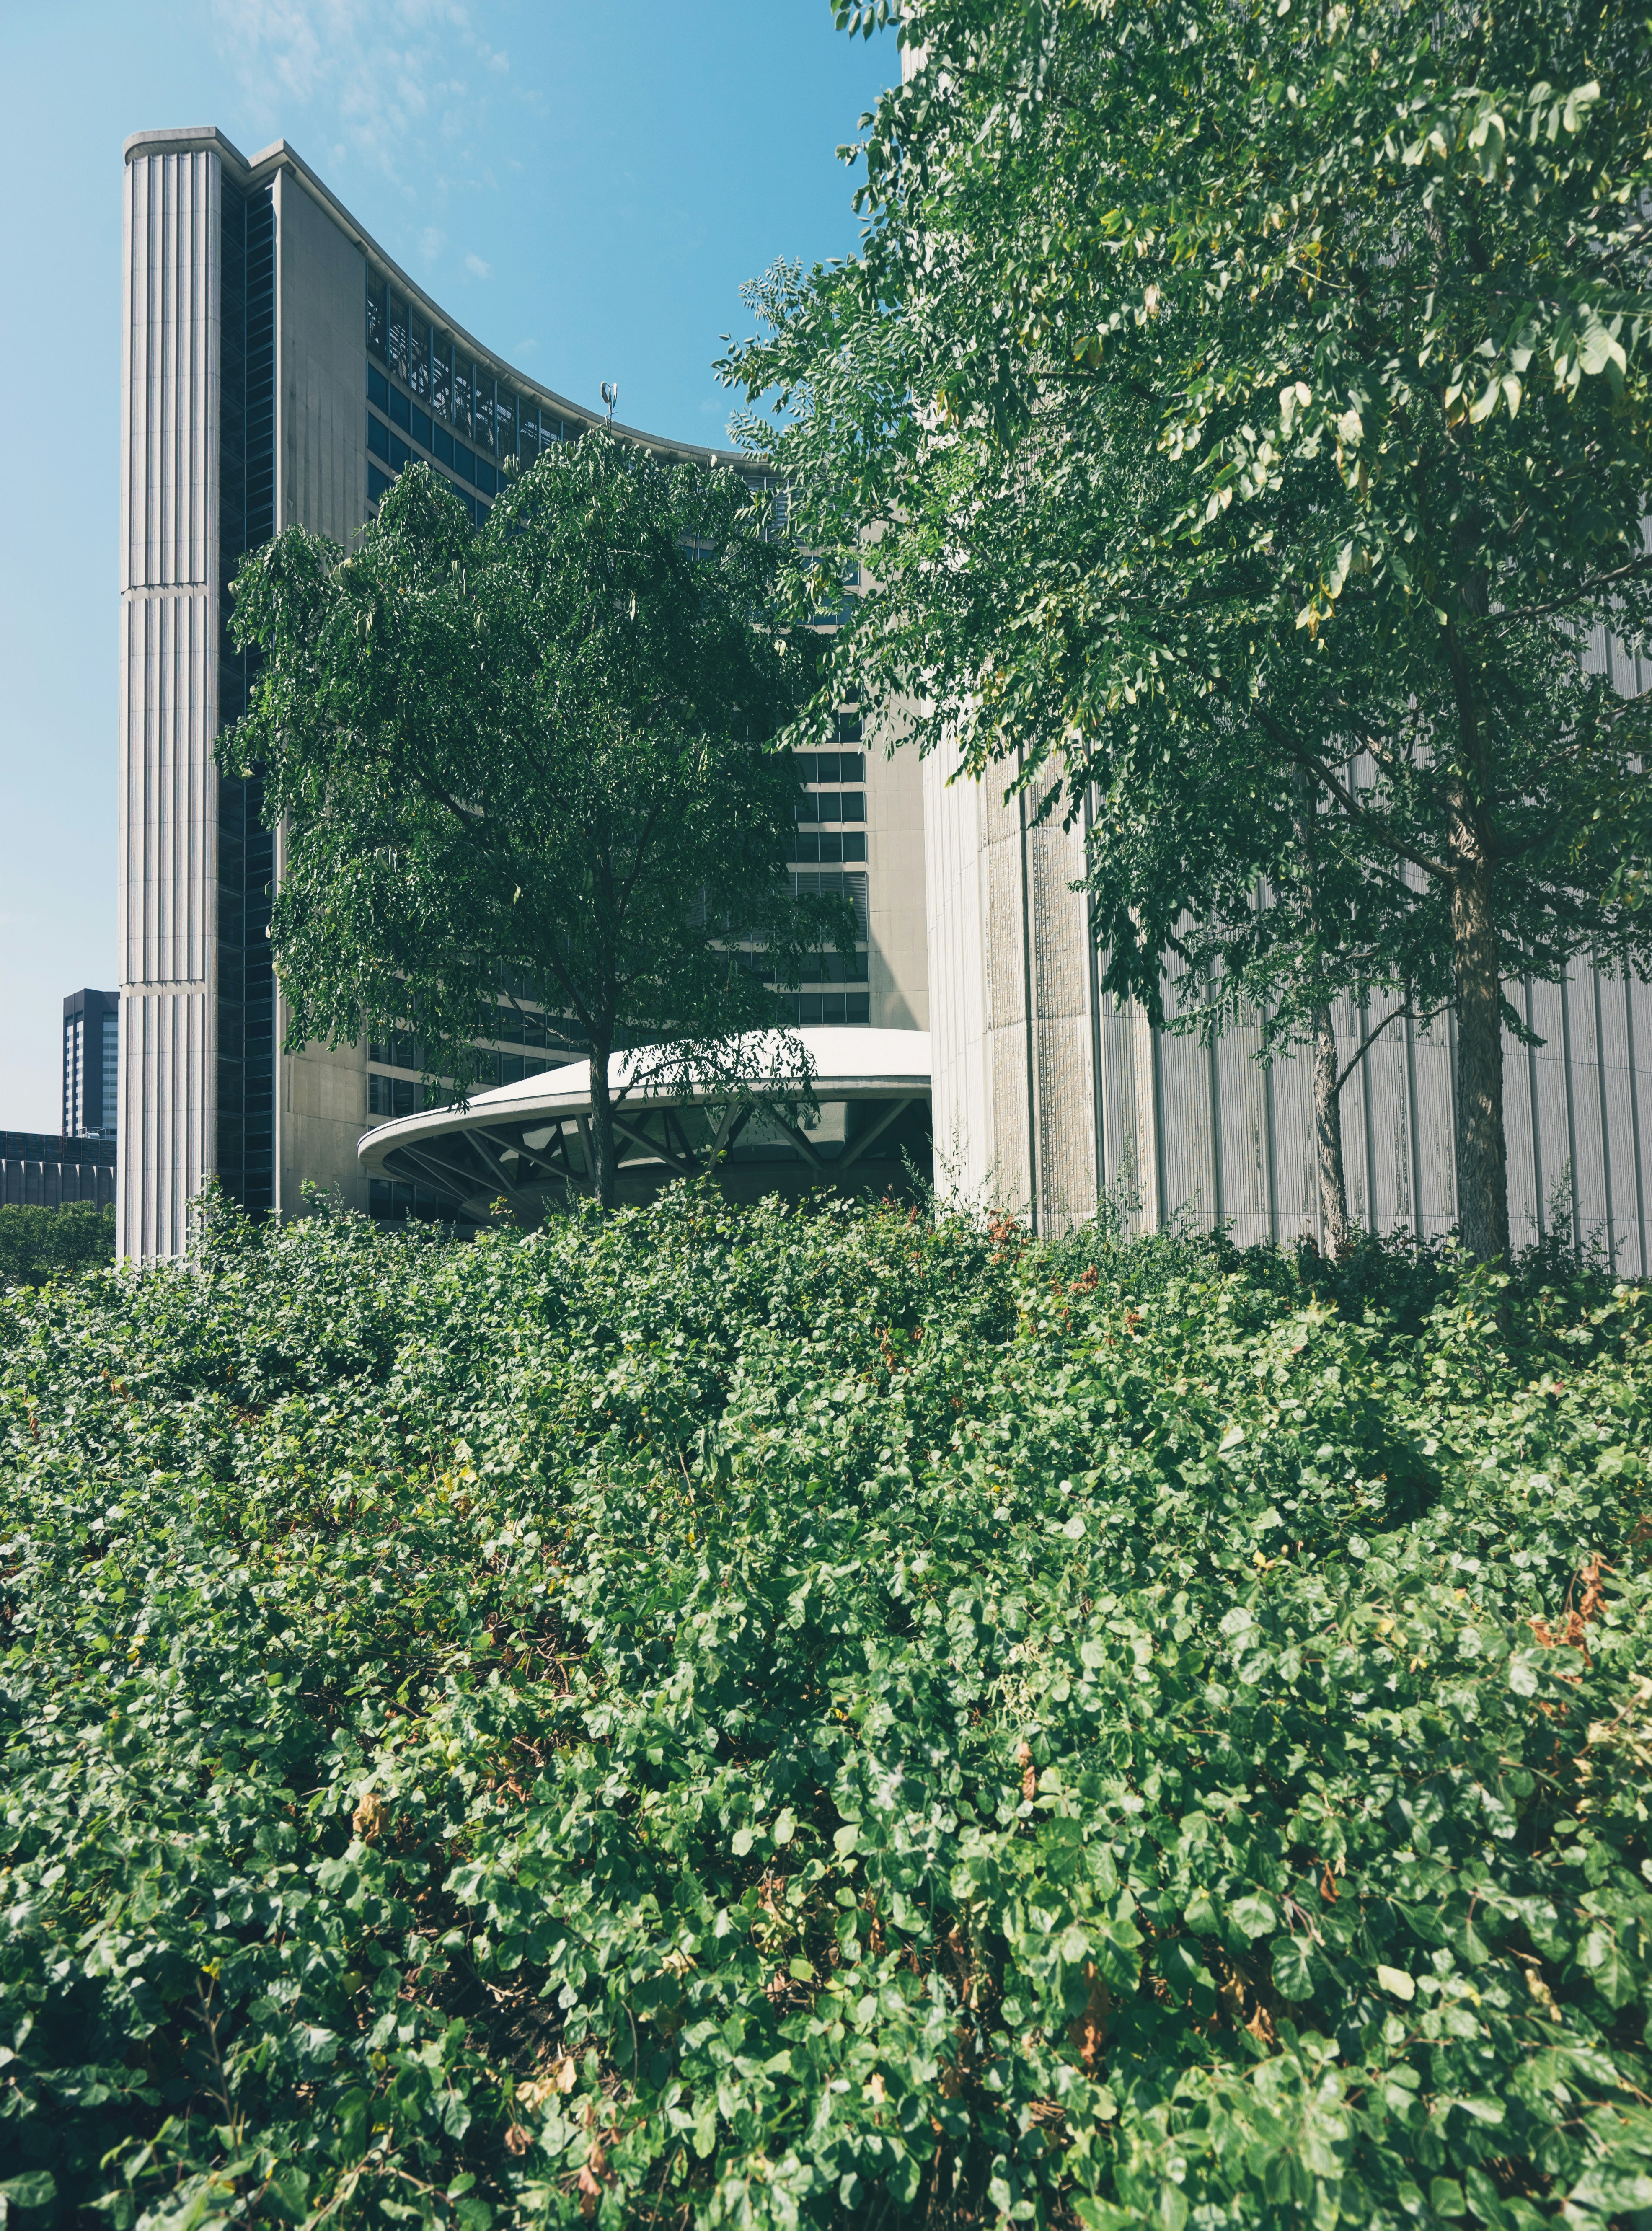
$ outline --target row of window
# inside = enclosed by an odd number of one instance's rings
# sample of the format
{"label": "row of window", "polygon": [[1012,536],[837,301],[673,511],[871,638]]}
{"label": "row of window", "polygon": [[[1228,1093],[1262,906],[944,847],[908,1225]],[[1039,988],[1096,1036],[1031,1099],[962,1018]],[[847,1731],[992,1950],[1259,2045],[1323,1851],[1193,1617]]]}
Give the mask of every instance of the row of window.
{"label": "row of window", "polygon": [[870,1024],[869,994],[865,993],[804,993],[781,996],[781,1006],[791,1012],[799,1025],[864,1025]]}
{"label": "row of window", "polygon": [[369,355],[404,385],[432,419],[452,427],[491,457],[515,457],[530,465],[546,443],[577,437],[580,425],[541,408],[536,398],[519,392],[495,378],[488,367],[456,346],[452,335],[433,327],[380,277],[368,275],[366,341]]}
{"label": "row of window", "polygon": [[799,829],[793,843],[794,857],[798,863],[863,862],[867,858],[865,831]]}
{"label": "row of window", "polygon": [[[369,363],[367,370],[368,401],[395,427],[407,434],[437,462],[491,498],[503,483],[503,469],[475,450],[411,401],[399,388],[390,387],[383,373]],[[388,432],[382,427],[376,436],[369,419],[369,443],[382,456]]]}
{"label": "row of window", "polygon": [[[799,780],[806,784],[862,784],[865,780],[864,753],[857,751],[836,753],[799,753],[794,755]],[[857,734],[860,725],[857,716],[839,715],[840,725],[852,718]]]}
{"label": "row of window", "polygon": [[865,793],[862,791],[820,790],[811,793],[799,803],[796,818],[800,824],[864,822],[865,818]]}

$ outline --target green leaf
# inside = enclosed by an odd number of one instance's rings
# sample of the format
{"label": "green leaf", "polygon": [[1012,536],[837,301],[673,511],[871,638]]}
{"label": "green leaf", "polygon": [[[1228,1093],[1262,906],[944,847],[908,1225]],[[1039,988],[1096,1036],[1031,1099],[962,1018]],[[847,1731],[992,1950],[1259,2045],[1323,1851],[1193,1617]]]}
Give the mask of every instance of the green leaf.
{"label": "green leaf", "polygon": [[1271,1967],[1275,1987],[1284,1997],[1295,2001],[1311,1997],[1314,1987],[1311,1949],[1305,1940],[1286,1936],[1275,1938],[1271,1950]]}

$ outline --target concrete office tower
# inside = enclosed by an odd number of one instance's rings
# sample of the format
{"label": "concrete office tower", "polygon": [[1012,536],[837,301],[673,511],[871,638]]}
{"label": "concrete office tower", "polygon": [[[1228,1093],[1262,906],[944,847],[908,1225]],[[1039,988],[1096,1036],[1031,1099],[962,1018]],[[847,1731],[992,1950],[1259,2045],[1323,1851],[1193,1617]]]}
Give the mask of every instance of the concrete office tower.
{"label": "concrete office tower", "polygon": [[[226,588],[243,552],[295,522],[349,546],[395,472],[412,458],[434,464],[479,521],[508,461],[529,464],[545,444],[575,436],[598,417],[514,369],[466,332],[401,271],[283,141],[248,161],[214,128],[140,133],[126,144],[121,598],[120,941],[122,1015],[119,1248],[129,1258],[175,1255],[185,1244],[188,1204],[212,1173],[250,1210],[292,1213],[307,1179],[333,1186],[353,1206],[396,1209],[359,1173],[354,1145],[372,1121],[411,1110],[418,1050],[405,1039],[288,1055],[266,932],[282,849],[261,822],[257,784],[220,780],[211,758],[217,733],[243,711],[250,676],[228,641]],[[800,830],[798,876],[832,878],[860,902],[865,930],[854,969],[804,990],[800,1019],[922,1027],[927,1019],[921,798],[917,766],[865,753],[851,721],[813,785],[820,819]],[[534,1024],[531,1051],[502,1009],[499,1082],[567,1057],[549,1025]],[[617,428],[664,454],[737,459]]]}
{"label": "concrete office tower", "polygon": [[63,1004],[62,1095],[62,1133],[65,1139],[115,1138],[118,1121],[119,996],[116,993],[85,988],[66,996]]}

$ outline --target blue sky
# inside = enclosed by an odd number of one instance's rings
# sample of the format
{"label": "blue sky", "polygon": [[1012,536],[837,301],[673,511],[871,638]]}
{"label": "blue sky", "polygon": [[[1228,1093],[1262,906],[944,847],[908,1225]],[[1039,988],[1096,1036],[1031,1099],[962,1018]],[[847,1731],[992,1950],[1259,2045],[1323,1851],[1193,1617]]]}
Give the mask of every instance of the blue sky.
{"label": "blue sky", "polygon": [[826,0],[0,0],[0,139],[9,224],[0,234],[0,1128],[58,1128],[62,995],[82,985],[115,985],[114,918],[120,147],[138,128],[214,123],[247,155],[285,136],[377,239],[480,339],[560,391],[597,407],[601,380],[619,380],[622,420],[690,440],[722,440],[730,403],[709,371],[722,333],[747,330],[737,288],[780,255],[813,261],[853,250],[852,177],[834,155],[899,62],[891,36],[851,40],[834,31]]}

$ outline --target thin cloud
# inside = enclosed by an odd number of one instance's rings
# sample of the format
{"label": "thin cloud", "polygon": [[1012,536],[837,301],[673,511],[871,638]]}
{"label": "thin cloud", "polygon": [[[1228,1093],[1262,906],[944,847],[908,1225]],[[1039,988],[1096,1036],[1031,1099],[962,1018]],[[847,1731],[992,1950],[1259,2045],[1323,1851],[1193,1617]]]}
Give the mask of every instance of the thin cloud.
{"label": "thin cloud", "polygon": [[480,133],[489,100],[483,82],[496,84],[509,68],[509,58],[476,36],[464,0],[211,0],[216,42],[237,72],[243,92],[256,112],[290,135],[296,123],[410,191],[427,186],[437,140],[450,144]]}
{"label": "thin cloud", "polygon": [[491,266],[472,250],[467,254],[464,259],[464,268],[475,278],[484,281],[491,276]]}

